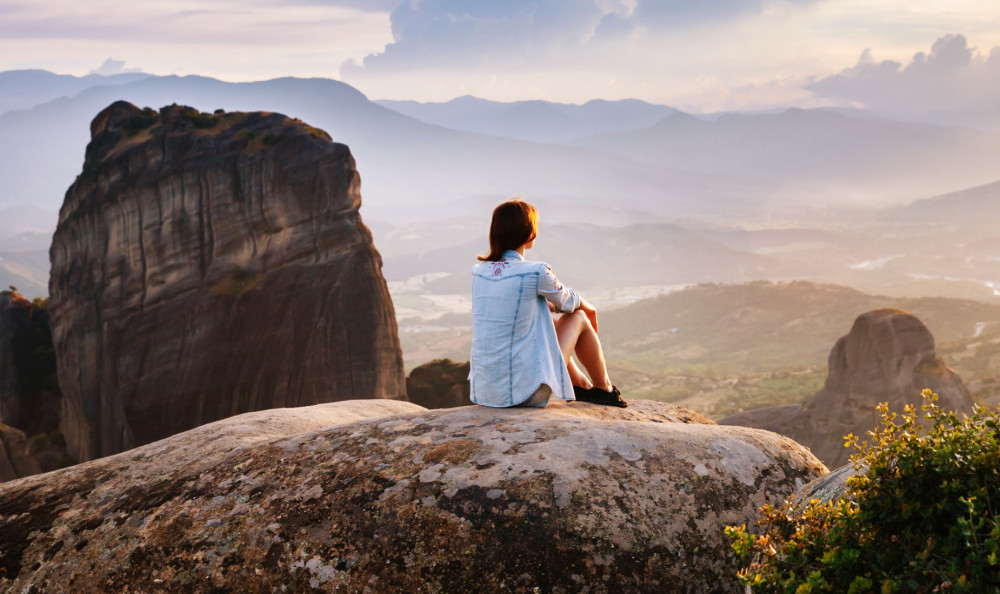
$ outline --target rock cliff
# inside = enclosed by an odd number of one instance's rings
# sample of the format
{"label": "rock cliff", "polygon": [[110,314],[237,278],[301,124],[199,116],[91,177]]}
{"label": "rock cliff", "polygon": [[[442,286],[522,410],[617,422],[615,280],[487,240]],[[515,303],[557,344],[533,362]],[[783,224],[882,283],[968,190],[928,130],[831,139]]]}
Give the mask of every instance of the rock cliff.
{"label": "rock cliff", "polygon": [[922,389],[930,389],[939,395],[939,404],[943,409],[971,413],[973,399],[959,376],[936,355],[933,335],[920,320],[906,311],[895,309],[878,309],[863,314],[856,319],[849,333],[835,343],[828,360],[828,374],[824,388],[801,404],[770,407],[743,412],[720,420],[720,424],[751,426],[781,433],[806,446],[830,468],[836,468],[848,462],[851,451],[844,447],[844,436],[850,432],[861,437],[875,426],[875,407],[882,402],[888,402],[890,410],[899,412],[907,404],[920,405]]}
{"label": "rock cliff", "polygon": [[7,471],[0,469],[0,481],[58,468],[74,462],[66,455],[64,442],[58,428],[61,404],[60,394],[57,383],[55,358],[52,346],[49,319],[44,300],[30,302],[14,290],[0,292],[0,426],[8,426],[2,430],[3,448],[8,460]]}
{"label": "rock cliff", "polygon": [[717,426],[699,413],[664,403],[636,401],[626,410],[579,403],[552,405],[544,409],[493,409],[475,406],[429,411],[407,402],[382,401],[342,402],[237,416],[117,455],[0,486],[0,589],[51,591],[293,591],[664,592],[741,592],[735,578],[737,563],[722,529],[725,524],[753,522],[762,503],[776,503],[826,470],[810,453],[787,438],[749,428]]}
{"label": "rock cliff", "polygon": [[349,149],[300,121],[269,113],[204,113],[174,105],[155,111],[118,101],[94,118],[83,171],[67,192],[51,249],[50,307],[63,399],[62,425],[70,453],[81,461],[108,455],[245,411],[356,398],[397,398],[405,394],[403,368],[392,304],[380,270],[381,260],[359,215],[360,181]]}

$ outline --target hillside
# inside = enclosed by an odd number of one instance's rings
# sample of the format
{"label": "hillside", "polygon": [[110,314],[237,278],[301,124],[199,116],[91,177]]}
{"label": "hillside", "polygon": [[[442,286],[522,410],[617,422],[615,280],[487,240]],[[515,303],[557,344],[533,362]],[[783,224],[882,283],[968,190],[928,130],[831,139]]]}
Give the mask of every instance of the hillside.
{"label": "hillside", "polygon": [[834,342],[847,331],[859,313],[877,308],[892,307],[911,311],[928,326],[938,343],[961,341],[994,329],[1000,330],[1000,306],[975,301],[946,298],[896,298],[867,294],[846,287],[799,281],[788,283],[757,282],[741,285],[702,285],[640,302],[606,313],[602,320],[602,334],[605,342],[618,358],[645,367],[654,364],[664,366],[711,365],[719,369],[751,371],[824,364]]}
{"label": "hillside", "polygon": [[1000,181],[942,195],[916,201],[908,205],[890,210],[886,215],[886,219],[910,223],[927,223],[939,225],[976,225],[991,224],[1000,217]]}

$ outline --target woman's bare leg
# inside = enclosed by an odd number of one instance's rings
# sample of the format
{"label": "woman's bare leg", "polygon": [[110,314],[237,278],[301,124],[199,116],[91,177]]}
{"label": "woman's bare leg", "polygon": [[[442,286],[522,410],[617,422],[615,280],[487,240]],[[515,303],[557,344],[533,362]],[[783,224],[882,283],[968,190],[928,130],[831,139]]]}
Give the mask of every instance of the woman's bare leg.
{"label": "woman's bare leg", "polygon": [[[579,310],[572,313],[563,315],[556,323],[556,329],[561,351],[572,378],[575,370],[578,375],[580,370],[574,364],[570,365],[574,351],[589,374],[594,386],[606,391],[611,391],[612,387],[607,371],[602,349],[597,335],[583,311]],[[575,379],[573,385],[578,385]]]}
{"label": "woman's bare leg", "polygon": [[565,360],[567,365],[572,385],[586,389],[590,389],[593,385],[589,378],[578,368],[575,361],[571,358]]}

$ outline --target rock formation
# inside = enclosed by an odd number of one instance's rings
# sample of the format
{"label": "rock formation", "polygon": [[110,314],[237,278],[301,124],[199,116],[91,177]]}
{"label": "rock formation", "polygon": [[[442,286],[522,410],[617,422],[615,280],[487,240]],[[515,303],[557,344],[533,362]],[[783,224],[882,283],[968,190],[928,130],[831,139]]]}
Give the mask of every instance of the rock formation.
{"label": "rock formation", "polygon": [[56,375],[56,363],[52,346],[49,319],[44,300],[30,302],[14,290],[0,292],[0,422],[8,427],[3,430],[4,453],[0,453],[0,458],[7,457],[8,465],[0,461],[0,475],[0,481],[65,466],[73,462],[66,454],[65,443],[58,429],[61,401]]}
{"label": "rock formation", "polygon": [[393,308],[380,268],[381,260],[359,215],[361,183],[348,147],[331,142],[326,133],[276,113],[204,113],[174,105],[157,111],[118,101],[93,119],[83,172],[67,192],[51,250],[50,310],[64,400],[62,424],[70,452],[81,461],[109,455],[218,419],[247,411],[358,398],[396,398],[405,395],[403,367]]}
{"label": "rock formation", "polygon": [[12,427],[0,423],[0,483],[39,473],[40,469],[38,462],[28,454],[27,440],[24,432]]}
{"label": "rock formation", "polygon": [[[573,402],[540,409],[495,409],[473,406],[429,412],[407,402],[363,401],[246,414],[205,426],[125,453],[0,486],[0,591],[82,591],[439,591],[742,592],[735,579],[737,562],[722,529],[725,524],[753,523],[762,503],[777,503],[826,469],[806,450],[785,437],[748,428],[717,426],[699,413],[664,403],[636,401],[626,410]],[[344,419],[344,409],[382,417],[319,428]]]}
{"label": "rock formation", "polygon": [[406,379],[407,396],[409,401],[429,409],[448,408],[471,405],[470,394],[470,384],[468,378],[470,367],[468,362],[458,364],[448,359],[438,359],[414,368]]}
{"label": "rock formation", "polygon": [[806,446],[830,468],[836,468],[848,462],[851,451],[844,447],[844,436],[850,433],[862,437],[875,426],[875,408],[879,403],[888,402],[890,410],[900,412],[906,404],[921,405],[921,390],[930,389],[939,395],[938,405],[947,410],[971,413],[973,399],[959,376],[936,355],[933,336],[921,321],[906,311],[895,309],[878,309],[863,314],[856,319],[849,333],[837,341],[829,356],[827,377],[824,388],[802,403],[746,411],[720,420],[720,424],[756,427],[781,433]]}

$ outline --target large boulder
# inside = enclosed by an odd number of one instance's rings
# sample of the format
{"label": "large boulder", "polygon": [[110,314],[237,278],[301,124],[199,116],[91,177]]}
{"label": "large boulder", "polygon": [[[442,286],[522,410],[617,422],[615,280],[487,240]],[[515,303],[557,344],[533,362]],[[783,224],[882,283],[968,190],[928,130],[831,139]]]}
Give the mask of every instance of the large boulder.
{"label": "large boulder", "polygon": [[[777,502],[827,470],[801,446],[777,434],[746,428],[717,426],[701,414],[669,404],[635,400],[627,410],[580,403],[551,405],[545,409],[466,407],[429,412],[404,402],[366,401],[257,413],[222,421],[118,455],[0,486],[0,589],[51,591],[349,591],[740,592],[735,576],[737,564],[722,527],[754,522],[760,505]],[[347,404],[381,417],[317,429],[319,410],[334,416]]]}
{"label": "large boulder", "polygon": [[456,363],[448,359],[437,359],[421,365],[413,369],[406,379],[407,400],[429,409],[448,408],[471,405],[469,376],[470,362]]}
{"label": "large boulder", "polygon": [[920,406],[922,390],[930,389],[939,395],[939,407],[970,414],[974,401],[960,377],[936,355],[933,335],[920,320],[908,312],[897,309],[878,309],[863,314],[856,319],[849,333],[836,342],[828,358],[828,374],[824,388],[799,405],[786,405],[746,411],[720,420],[720,424],[757,427],[781,433],[806,446],[831,469],[848,463],[851,450],[844,447],[844,436],[850,433],[862,437],[875,426],[875,407],[880,403],[887,402],[891,411],[900,412],[908,404]]}
{"label": "large boulder", "polygon": [[327,133],[272,112],[207,114],[174,105],[155,111],[118,101],[93,120],[83,171],[66,194],[51,250],[50,308],[63,398],[62,425],[70,453],[81,461],[109,455],[218,419],[248,411],[359,398],[399,398],[405,395],[403,366],[393,308],[381,270],[381,260],[360,217],[360,179],[348,146],[331,142]]}

